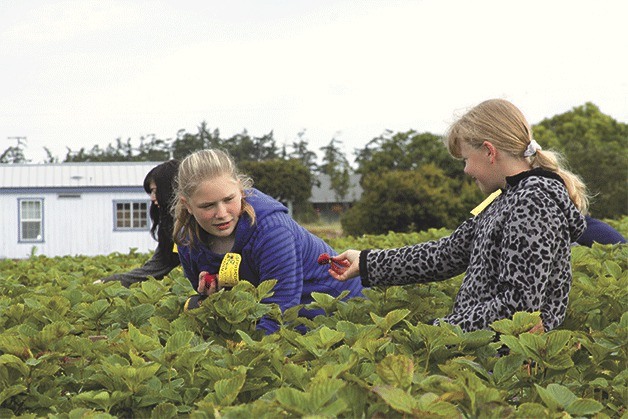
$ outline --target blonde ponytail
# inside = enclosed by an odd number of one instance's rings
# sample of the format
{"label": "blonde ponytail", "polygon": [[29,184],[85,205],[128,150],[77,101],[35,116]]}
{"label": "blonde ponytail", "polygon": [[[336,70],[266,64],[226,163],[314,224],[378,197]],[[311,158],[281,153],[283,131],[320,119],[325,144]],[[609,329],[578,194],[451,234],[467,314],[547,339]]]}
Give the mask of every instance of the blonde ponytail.
{"label": "blonde ponytail", "polygon": [[450,128],[444,140],[452,157],[461,158],[461,145],[463,141],[477,148],[481,146],[484,141],[490,141],[500,150],[517,158],[526,159],[532,168],[538,167],[558,174],[564,181],[570,198],[576,207],[585,215],[588,211],[588,201],[587,189],[581,178],[564,167],[562,156],[556,152],[543,150],[532,138],[532,130],[522,112],[510,102],[502,99],[490,99],[479,104],[474,107],[456,121]]}
{"label": "blonde ponytail", "polygon": [[570,198],[579,211],[586,215],[588,213],[589,199],[586,186],[581,177],[570,171],[566,167],[565,161],[562,155],[558,152],[545,150],[538,150],[533,156],[529,157],[532,168],[538,167],[548,171],[556,172],[563,180]]}

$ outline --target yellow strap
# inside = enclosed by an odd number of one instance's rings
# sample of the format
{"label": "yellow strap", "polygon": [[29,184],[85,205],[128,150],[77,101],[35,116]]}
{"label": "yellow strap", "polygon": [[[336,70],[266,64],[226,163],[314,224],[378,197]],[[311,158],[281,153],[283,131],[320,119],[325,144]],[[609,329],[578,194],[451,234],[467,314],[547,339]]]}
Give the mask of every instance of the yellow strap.
{"label": "yellow strap", "polygon": [[479,214],[502,193],[501,189],[499,189],[494,192],[488,196],[488,197],[472,210],[469,212],[473,215],[476,216]]}
{"label": "yellow strap", "polygon": [[239,268],[241,261],[241,255],[236,253],[226,253],[224,257],[220,267],[218,277],[220,287],[232,287],[236,285],[239,281]]}

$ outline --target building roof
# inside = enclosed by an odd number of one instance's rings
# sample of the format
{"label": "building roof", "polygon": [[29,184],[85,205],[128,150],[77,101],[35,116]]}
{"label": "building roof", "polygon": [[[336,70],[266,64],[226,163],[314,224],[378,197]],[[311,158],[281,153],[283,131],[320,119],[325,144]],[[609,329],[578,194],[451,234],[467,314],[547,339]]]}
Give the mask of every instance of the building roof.
{"label": "building roof", "polygon": [[[83,163],[23,164],[0,164],[0,192],[9,193],[26,189],[31,190],[39,189],[56,190],[93,190],[104,188],[142,188],[144,179],[147,173],[162,162],[85,162]],[[360,199],[363,191],[359,183],[360,176],[353,173],[350,177],[350,187],[345,197],[339,198],[331,188],[331,181],[329,175],[320,175],[317,178],[321,185],[313,186],[310,201],[315,204],[345,202],[354,202]]]}
{"label": "building roof", "polygon": [[331,179],[328,175],[322,174],[317,177],[317,179],[320,183],[320,185],[315,185],[312,189],[312,195],[309,201],[315,204],[327,203],[350,202],[354,202],[359,200],[363,192],[363,190],[359,182],[361,177],[357,174],[351,174],[349,179],[350,185],[346,196],[342,198],[336,196],[335,192],[331,187]]}
{"label": "building roof", "polygon": [[0,164],[0,189],[33,188],[69,188],[104,187],[131,187],[142,186],[147,173],[161,162],[109,162],[105,163],[87,162],[83,163],[26,164]]}

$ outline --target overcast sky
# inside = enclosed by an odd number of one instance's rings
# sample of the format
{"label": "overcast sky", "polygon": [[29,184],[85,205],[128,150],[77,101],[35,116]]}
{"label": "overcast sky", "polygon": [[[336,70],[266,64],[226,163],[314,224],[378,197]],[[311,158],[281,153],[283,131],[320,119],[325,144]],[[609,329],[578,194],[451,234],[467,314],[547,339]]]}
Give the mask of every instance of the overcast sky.
{"label": "overcast sky", "polygon": [[254,137],[273,131],[278,144],[291,144],[303,130],[313,152],[335,138],[342,141],[351,161],[351,153],[387,130],[444,133],[457,114],[489,97],[506,98],[521,108],[532,124],[591,101],[614,119],[628,124],[628,2],[624,0],[495,0],[428,0],[420,1],[316,0],[306,1],[224,0],[118,1],[94,0],[0,0],[0,152],[17,143],[12,137],[27,137],[26,157],[34,162],[44,161],[44,146],[63,161],[68,148],[105,146],[119,138],[138,144],[140,137],[153,134],[162,139],[175,138],[180,129],[193,133],[202,120],[226,138],[246,130]]}

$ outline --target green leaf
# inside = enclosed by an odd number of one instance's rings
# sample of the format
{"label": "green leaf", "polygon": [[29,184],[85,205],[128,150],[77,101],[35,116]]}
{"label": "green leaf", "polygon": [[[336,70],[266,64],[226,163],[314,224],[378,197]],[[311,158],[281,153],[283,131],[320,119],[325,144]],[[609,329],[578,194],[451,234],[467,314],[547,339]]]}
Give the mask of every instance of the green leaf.
{"label": "green leaf", "polygon": [[601,411],[605,406],[595,400],[591,399],[577,399],[568,405],[565,410],[572,416],[587,416],[592,415]]}
{"label": "green leaf", "polygon": [[246,374],[243,372],[229,378],[223,379],[218,381],[214,384],[214,388],[217,397],[221,404],[226,406],[230,405],[235,401],[245,382],[246,378]]}
{"label": "green leaf", "polygon": [[492,329],[502,334],[518,336],[519,335],[530,330],[530,329],[541,321],[539,312],[530,313],[526,312],[518,312],[513,315],[512,319],[503,319],[495,321],[491,325]]}
{"label": "green leaf", "polygon": [[292,386],[298,387],[304,390],[309,381],[309,376],[308,369],[302,366],[290,363],[281,366],[280,374],[282,378],[282,381],[287,383]]}
{"label": "green leaf", "polygon": [[540,361],[545,358],[545,337],[537,334],[529,333],[523,333],[519,335],[519,341],[523,346],[527,355],[538,361]]}
{"label": "green leaf", "polygon": [[551,417],[546,407],[538,403],[522,403],[517,409],[518,415],[515,417],[526,418],[544,418]]}
{"label": "green leaf", "polygon": [[170,336],[167,341],[165,347],[166,352],[175,353],[190,348],[190,343],[194,336],[194,333],[190,331],[179,331]]}
{"label": "green leaf", "polygon": [[555,383],[551,383],[545,388],[544,388],[535,383],[535,387],[540,397],[551,410],[557,410],[559,409],[564,410],[569,405],[574,402],[577,398],[567,387]]}
{"label": "green leaf", "polygon": [[52,345],[52,343],[57,342],[63,337],[68,335],[72,329],[71,325],[65,321],[56,321],[56,322],[46,325],[42,330],[40,334],[40,338],[43,343],[47,346]]}
{"label": "green leaf", "polygon": [[493,341],[495,337],[495,333],[490,330],[474,330],[476,331],[467,332],[462,335],[462,340],[461,344],[468,349],[475,349],[487,345]]}
{"label": "green leaf", "polygon": [[547,390],[552,396],[563,408],[567,406],[578,398],[566,387],[562,385],[556,383],[552,383],[547,386]]}
{"label": "green leaf", "polygon": [[151,418],[156,419],[174,418],[178,416],[178,412],[176,406],[171,403],[161,403],[155,407],[151,412]]}
{"label": "green leaf", "polygon": [[257,297],[258,301],[271,297],[274,293],[272,291],[278,281],[275,279],[271,280],[267,280],[260,283],[257,287]]}
{"label": "green leaf", "polygon": [[212,381],[216,381],[227,378],[233,376],[233,372],[227,368],[219,367],[212,364],[208,365],[202,365],[203,369],[202,377],[210,379],[208,380]]}
{"label": "green leaf", "polygon": [[572,332],[567,330],[553,330],[548,332],[546,336],[546,343],[547,353],[550,357],[564,350],[567,346],[572,336]]}
{"label": "green leaf", "polygon": [[312,408],[309,412],[316,413],[336,395],[339,390],[343,388],[345,384],[342,380],[336,379],[327,379],[314,382],[312,382],[308,389],[309,397]]}
{"label": "green leaf", "polygon": [[548,408],[552,411],[557,411],[558,409],[563,407],[551,392],[542,387],[537,384],[534,384],[537,392],[542,400]]}
{"label": "green leaf", "polygon": [[257,347],[257,342],[252,339],[246,332],[239,330],[237,332],[238,336],[239,335],[243,342],[252,347]]}
{"label": "green leaf", "polygon": [[523,362],[526,358],[520,354],[509,354],[498,359],[494,366],[493,371],[493,376],[496,383],[503,383],[510,379],[512,376],[522,369]]}
{"label": "green leaf", "polygon": [[462,417],[457,407],[451,403],[442,401],[444,397],[441,395],[437,395],[433,393],[425,393],[420,396],[418,400],[418,406],[419,412],[415,412],[414,417],[431,417],[435,415],[445,418],[453,418]]}
{"label": "green leaf", "polygon": [[155,363],[156,364],[147,364],[137,368],[130,367],[127,371],[131,374],[126,374],[129,378],[128,382],[133,384],[133,388],[137,388],[137,385],[143,383],[153,377],[161,367],[160,365]]}
{"label": "green leaf", "polygon": [[143,353],[161,347],[161,346],[158,340],[152,337],[142,334],[134,325],[130,323],[128,333],[129,333],[129,337],[133,346],[138,352]]}
{"label": "green leaf", "polygon": [[19,384],[15,384],[5,388],[0,391],[0,406],[7,400],[16,395],[27,392],[28,388],[26,386]]}
{"label": "green leaf", "polygon": [[97,320],[101,318],[109,309],[111,305],[106,299],[100,299],[95,301],[88,305],[85,309],[81,310],[81,314],[90,320]]}
{"label": "green leaf", "polygon": [[403,390],[392,386],[375,386],[372,391],[379,395],[386,403],[388,405],[399,412],[412,414],[414,409],[417,407],[417,402],[412,396]]}
{"label": "green leaf", "polygon": [[330,329],[326,326],[323,327],[304,336],[297,336],[295,339],[301,346],[313,355],[317,357],[321,357],[334,345],[340,342],[344,337],[344,333]]}
{"label": "green leaf", "polygon": [[2,354],[0,357],[0,365],[3,366],[10,367],[14,369],[19,372],[22,376],[27,377],[29,374],[29,368],[21,359],[14,355],[10,354]]}
{"label": "green leaf", "polygon": [[618,279],[620,278],[623,272],[623,270],[619,264],[612,260],[607,260],[603,262],[603,265],[606,270],[613,278]]}
{"label": "green leaf", "polygon": [[414,364],[412,359],[403,355],[389,355],[378,364],[376,370],[379,376],[383,379],[385,383],[404,389],[408,388],[412,383],[414,372]]}
{"label": "green leaf", "polygon": [[574,366],[574,363],[571,357],[567,354],[561,354],[563,355],[553,356],[545,360],[544,365],[548,368],[554,370],[566,370]]}
{"label": "green leaf", "polygon": [[370,313],[371,318],[378,328],[380,328],[384,334],[387,334],[393,326],[400,322],[410,314],[410,310],[404,309],[398,309],[388,312],[384,318],[378,316],[374,313]]}
{"label": "green leaf", "polygon": [[339,331],[333,330],[325,326],[318,331],[320,339],[321,346],[328,350],[332,346],[341,341],[344,337],[344,333]]}
{"label": "green leaf", "polygon": [[303,392],[293,388],[283,387],[276,390],[275,395],[276,400],[285,408],[300,415],[306,415],[309,411],[309,397]]}
{"label": "green leaf", "polygon": [[117,395],[110,394],[106,391],[99,391],[96,390],[92,391],[86,391],[73,396],[72,401],[79,406],[85,403],[92,406],[96,406],[102,410],[109,411],[123,396],[129,397],[131,394],[127,392],[113,392]]}
{"label": "green leaf", "polygon": [[131,308],[128,319],[129,322],[134,324],[138,326],[142,325],[147,322],[150,318],[155,312],[155,306],[152,304],[145,303]]}

